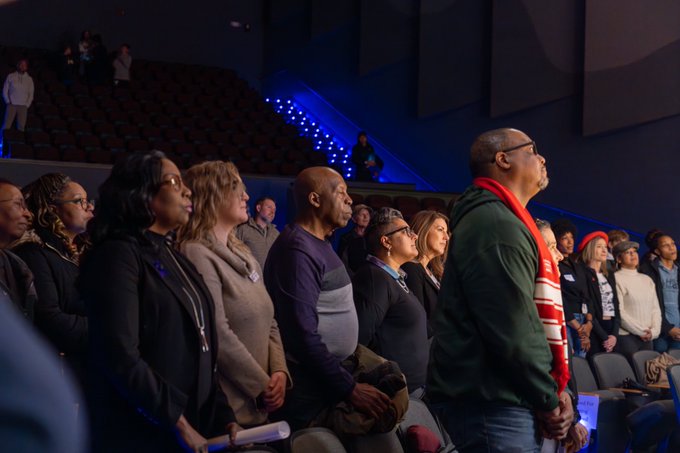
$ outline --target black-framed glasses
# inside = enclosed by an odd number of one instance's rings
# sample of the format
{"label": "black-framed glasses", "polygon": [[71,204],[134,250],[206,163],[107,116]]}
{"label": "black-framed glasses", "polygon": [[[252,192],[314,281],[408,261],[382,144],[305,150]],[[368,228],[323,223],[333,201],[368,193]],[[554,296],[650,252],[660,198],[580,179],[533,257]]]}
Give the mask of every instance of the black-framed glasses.
{"label": "black-framed glasses", "polygon": [[493,159],[492,158],[491,163],[495,163],[496,154],[499,152],[503,152],[507,153],[523,148],[527,146],[531,146],[533,154],[537,156],[539,155],[537,145],[533,140],[510,148],[500,150],[495,153]]}
{"label": "black-framed glasses", "polygon": [[183,181],[180,175],[173,175],[171,174],[166,177],[162,180],[161,185],[164,185],[169,184],[176,192],[180,191],[183,185]]}
{"label": "black-framed glasses", "polygon": [[407,236],[411,236],[415,233],[414,232],[410,227],[411,226],[405,226],[397,229],[391,232],[384,234],[384,236],[390,236],[403,231]]}
{"label": "black-framed glasses", "polygon": [[75,204],[80,205],[83,210],[88,210],[89,207],[95,208],[95,199],[79,198],[70,200],[56,200],[52,203],[57,205],[70,204]]}

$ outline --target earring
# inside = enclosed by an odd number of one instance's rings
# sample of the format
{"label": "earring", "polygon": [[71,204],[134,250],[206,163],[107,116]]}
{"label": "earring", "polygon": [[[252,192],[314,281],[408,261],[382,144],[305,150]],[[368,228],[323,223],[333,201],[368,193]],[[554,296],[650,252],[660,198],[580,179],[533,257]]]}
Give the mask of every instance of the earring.
{"label": "earring", "polygon": [[391,255],[391,248],[388,248],[387,251],[387,256],[390,257]]}

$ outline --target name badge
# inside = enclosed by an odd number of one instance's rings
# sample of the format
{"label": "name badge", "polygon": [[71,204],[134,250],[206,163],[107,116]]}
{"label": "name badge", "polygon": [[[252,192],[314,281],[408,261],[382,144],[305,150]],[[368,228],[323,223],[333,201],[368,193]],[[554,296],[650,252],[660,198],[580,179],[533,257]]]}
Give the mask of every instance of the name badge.
{"label": "name badge", "polygon": [[582,306],[581,310],[583,315],[584,313],[584,315],[588,313],[588,311],[587,304],[583,303],[582,302]]}
{"label": "name badge", "polygon": [[571,274],[565,274],[564,276],[565,280],[572,282],[575,282],[575,279],[573,275]]}
{"label": "name badge", "polygon": [[257,282],[260,278],[259,274],[255,271],[254,271],[249,275],[249,279],[253,282]]}

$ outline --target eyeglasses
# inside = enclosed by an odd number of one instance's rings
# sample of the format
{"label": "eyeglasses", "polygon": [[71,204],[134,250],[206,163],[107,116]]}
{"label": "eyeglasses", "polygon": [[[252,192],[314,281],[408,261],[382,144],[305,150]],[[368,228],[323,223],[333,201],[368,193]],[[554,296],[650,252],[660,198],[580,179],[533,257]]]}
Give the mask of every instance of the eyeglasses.
{"label": "eyeglasses", "polygon": [[390,236],[403,231],[407,236],[411,236],[415,233],[414,232],[409,226],[406,226],[399,228],[391,232],[384,234],[384,236]]}
{"label": "eyeglasses", "polygon": [[161,183],[161,185],[169,184],[176,192],[179,192],[184,184],[182,178],[178,175],[168,175]]}
{"label": "eyeglasses", "polygon": [[13,202],[14,205],[22,210],[27,209],[27,206],[24,198],[23,197],[21,198],[12,198],[8,199],[0,200],[0,202]]}
{"label": "eyeglasses", "polygon": [[95,199],[78,198],[70,200],[57,200],[53,202],[53,204],[60,205],[72,203],[70,204],[76,204],[80,205],[83,210],[88,210],[89,207],[95,208]]}
{"label": "eyeglasses", "polygon": [[493,159],[492,158],[491,163],[495,163],[495,157],[498,152],[502,152],[507,153],[520,149],[527,146],[531,146],[533,154],[537,156],[539,155],[537,146],[535,142],[534,141],[530,141],[510,148],[500,150],[495,153]]}

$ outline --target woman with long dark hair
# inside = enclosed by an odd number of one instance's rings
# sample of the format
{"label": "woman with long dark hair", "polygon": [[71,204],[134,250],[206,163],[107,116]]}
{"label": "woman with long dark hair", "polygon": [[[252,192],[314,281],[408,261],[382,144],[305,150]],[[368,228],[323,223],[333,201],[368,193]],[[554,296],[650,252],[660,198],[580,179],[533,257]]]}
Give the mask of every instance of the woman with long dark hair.
{"label": "woman with long dark hair", "polygon": [[218,387],[215,372],[218,345],[215,331],[214,308],[210,293],[192,264],[172,247],[172,233],[188,221],[192,208],[190,190],[184,185],[177,166],[159,151],[134,154],[114,165],[111,174],[99,189],[100,202],[92,229],[93,248],[84,259],[79,284],[88,309],[90,324],[90,361],[93,371],[91,404],[94,451],[181,451],[183,447],[195,452],[207,452],[206,438],[230,432],[233,438],[238,427],[233,412]]}
{"label": "woman with long dark hair", "polygon": [[35,307],[35,322],[38,329],[47,337],[57,350],[65,355],[67,361],[79,378],[84,379],[83,369],[86,350],[88,329],[85,307],[76,288],[76,282],[79,272],[79,258],[87,243],[83,237],[88,223],[93,217],[94,204],[82,186],[62,173],[51,173],[42,176],[28,185],[23,190],[27,206],[33,217],[32,223],[33,229],[13,245],[13,252],[24,260],[34,275],[34,282],[38,298]]}

